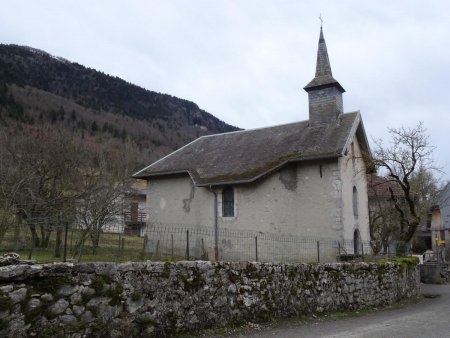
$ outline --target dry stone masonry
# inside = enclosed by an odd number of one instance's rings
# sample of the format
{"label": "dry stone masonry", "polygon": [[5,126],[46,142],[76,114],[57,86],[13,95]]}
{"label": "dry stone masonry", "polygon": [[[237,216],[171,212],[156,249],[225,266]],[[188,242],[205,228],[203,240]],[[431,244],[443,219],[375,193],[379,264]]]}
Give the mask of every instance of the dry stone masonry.
{"label": "dry stone masonry", "polygon": [[29,337],[88,337],[92,336],[127,337],[171,336],[175,334],[249,321],[263,321],[272,317],[283,317],[309,313],[352,310],[389,304],[401,299],[416,296],[419,291],[418,267],[414,264],[385,263],[381,264],[355,263],[311,264],[233,263],[196,261],[172,263],[153,262],[116,264],[110,263],[68,263],[37,265],[28,264],[0,266],[0,336]]}

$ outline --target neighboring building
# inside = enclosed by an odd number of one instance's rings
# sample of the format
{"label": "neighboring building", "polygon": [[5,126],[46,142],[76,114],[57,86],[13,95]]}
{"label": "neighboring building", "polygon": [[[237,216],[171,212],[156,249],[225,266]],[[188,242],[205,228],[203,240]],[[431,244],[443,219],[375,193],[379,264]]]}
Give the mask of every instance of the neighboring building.
{"label": "neighboring building", "polygon": [[434,206],[431,211],[431,227],[430,225],[431,235],[432,249],[434,252],[438,252],[438,246],[444,246],[446,259],[448,262],[450,259],[450,182],[441,191],[438,197],[438,203]]}
{"label": "neighboring building", "polygon": [[131,235],[142,236],[145,234],[143,233],[147,220],[148,222],[147,213],[147,204],[145,183],[143,187],[142,184],[135,184],[133,188],[125,195],[125,205],[123,218],[124,222],[124,234]]}
{"label": "neighboring building", "polygon": [[442,225],[441,227],[446,230],[450,230],[450,183],[448,183],[442,190],[439,195],[438,198],[438,206],[440,210],[442,217]]}
{"label": "neighboring building", "polygon": [[395,182],[385,177],[372,173],[367,175],[368,191],[368,196],[369,216],[372,232],[372,240],[382,240],[387,241],[396,237],[395,231],[396,233],[399,228],[399,218],[393,202],[393,197],[401,203],[404,203],[404,194],[400,186]]}
{"label": "neighboring building", "polygon": [[127,235],[142,236],[144,235],[143,231],[148,220],[146,194],[146,182],[143,180],[135,180],[132,185],[128,187],[125,193],[116,200],[117,208],[117,214],[114,215],[109,222],[102,227],[102,232],[119,233],[123,233]]}
{"label": "neighboring building", "polygon": [[[224,228],[319,238],[327,238],[335,241],[334,252],[322,260],[335,260],[339,247],[351,253],[359,250],[361,240],[369,240],[369,222],[365,157],[371,155],[360,113],[356,112],[344,113],[342,95],[345,90],[332,75],[322,28],[320,34],[315,78],[304,88],[309,97],[309,120],[277,126],[201,137],[136,173],[133,177],[147,180],[148,211],[153,222],[165,224],[190,224],[220,229]],[[221,259],[232,259],[216,241]]]}
{"label": "neighboring building", "polygon": [[428,250],[432,250],[432,244],[433,240],[431,232],[431,228],[432,210],[427,216],[427,219],[421,222],[418,226],[412,239],[412,253],[417,254],[422,254]]}

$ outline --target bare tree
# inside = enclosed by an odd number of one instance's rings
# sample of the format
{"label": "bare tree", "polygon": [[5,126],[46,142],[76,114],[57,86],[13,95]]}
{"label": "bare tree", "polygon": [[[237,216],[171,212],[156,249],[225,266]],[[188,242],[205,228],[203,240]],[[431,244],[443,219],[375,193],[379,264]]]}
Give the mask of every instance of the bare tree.
{"label": "bare tree", "polygon": [[13,160],[11,155],[5,147],[8,142],[8,135],[3,129],[0,133],[0,211],[0,243],[1,243],[7,231],[16,224],[16,203],[21,190],[25,187],[28,182],[29,178],[30,177],[21,175],[20,167]]}
{"label": "bare tree", "polygon": [[[75,197],[77,193],[75,187],[79,170],[77,155],[80,149],[79,145],[65,131],[46,128],[37,131],[30,128],[18,135],[13,132],[3,131],[5,137],[1,148],[5,160],[2,167],[2,195],[9,197],[3,197],[3,204],[9,203],[10,214],[12,210],[18,218],[28,224],[36,247],[48,247],[51,233],[56,228],[60,229],[61,215],[72,208]],[[57,233],[61,236],[61,230]]]}
{"label": "bare tree", "polygon": [[80,178],[82,184],[79,188],[81,192],[77,202],[77,219],[81,229],[81,234],[79,239],[76,244],[76,254],[81,255],[82,248],[88,236],[92,243],[92,254],[95,254],[99,244],[100,236],[106,226],[109,224],[117,223],[123,213],[123,198],[126,184],[126,180],[124,176],[117,176],[107,165],[112,161],[103,153],[99,153],[96,161],[97,165],[95,168],[86,168]]}
{"label": "bare tree", "polygon": [[[385,177],[381,177],[374,174],[367,175],[368,186],[369,228],[372,248],[375,254],[380,253],[382,249],[384,254],[386,253],[387,247],[387,242],[394,237],[395,232],[398,228],[398,218],[392,203],[391,202],[391,194],[388,188],[390,184]],[[398,193],[398,188],[393,191]]]}
{"label": "bare tree", "polygon": [[86,233],[82,239],[90,238],[93,243],[94,252],[98,245],[100,235],[106,224],[121,215],[121,198],[126,180],[138,158],[135,147],[130,143],[124,143],[120,148],[111,140],[106,140],[102,143],[97,143],[92,140],[81,139],[62,128],[43,123],[37,127],[30,125],[10,125],[6,128],[0,128],[0,242],[11,226],[23,223],[31,231],[32,247],[48,248],[51,238],[55,240],[55,258],[61,255],[63,229],[65,222],[75,226],[76,221],[82,222],[81,227]]}
{"label": "bare tree", "polygon": [[[411,239],[420,223],[424,220],[437,193],[437,181],[434,175],[438,170],[434,164],[432,156],[434,148],[429,142],[427,133],[421,121],[419,124],[412,128],[402,127],[398,129],[389,128],[390,140],[389,144],[385,145],[382,140],[375,141],[377,148],[374,153],[374,165],[385,175],[390,203],[389,219],[380,212],[378,216],[388,225],[389,236],[393,235],[399,240],[407,242]],[[392,227],[393,212],[397,221],[397,226]]]}

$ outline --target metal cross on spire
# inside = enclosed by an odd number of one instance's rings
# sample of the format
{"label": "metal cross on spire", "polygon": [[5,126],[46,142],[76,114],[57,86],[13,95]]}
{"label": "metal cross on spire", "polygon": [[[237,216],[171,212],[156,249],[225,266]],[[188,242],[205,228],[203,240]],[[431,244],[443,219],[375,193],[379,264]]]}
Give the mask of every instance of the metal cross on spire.
{"label": "metal cross on spire", "polygon": [[323,21],[324,21],[320,12],[319,19],[321,22],[321,29],[322,27]]}

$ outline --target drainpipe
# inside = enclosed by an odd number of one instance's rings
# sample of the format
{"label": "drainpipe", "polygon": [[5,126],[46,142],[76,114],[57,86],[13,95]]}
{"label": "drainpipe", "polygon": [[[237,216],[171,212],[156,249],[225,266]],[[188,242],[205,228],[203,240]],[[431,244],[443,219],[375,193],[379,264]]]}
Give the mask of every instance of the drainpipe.
{"label": "drainpipe", "polygon": [[219,256],[218,237],[218,212],[217,208],[218,200],[218,196],[217,191],[213,190],[211,186],[209,186],[209,188],[214,195],[214,260],[217,261],[219,260]]}

